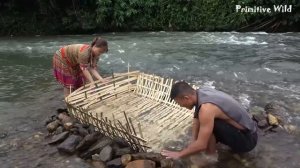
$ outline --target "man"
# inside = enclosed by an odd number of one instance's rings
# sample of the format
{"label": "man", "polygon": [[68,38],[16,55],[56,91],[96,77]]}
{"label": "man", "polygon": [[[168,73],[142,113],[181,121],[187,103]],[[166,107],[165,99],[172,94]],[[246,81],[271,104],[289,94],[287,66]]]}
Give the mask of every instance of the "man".
{"label": "man", "polygon": [[239,103],[226,93],[209,88],[203,88],[196,90],[185,82],[177,82],[172,87],[170,97],[181,106],[191,110],[195,107],[192,131],[192,142],[188,146],[188,147],[179,152],[164,150],[160,153],[168,158],[173,158],[175,159],[187,156],[202,151],[206,151],[207,154],[216,154],[216,143],[219,142],[229,146],[234,152],[239,153],[249,152],[256,146],[257,140],[257,128],[255,122],[250,117],[245,109]]}

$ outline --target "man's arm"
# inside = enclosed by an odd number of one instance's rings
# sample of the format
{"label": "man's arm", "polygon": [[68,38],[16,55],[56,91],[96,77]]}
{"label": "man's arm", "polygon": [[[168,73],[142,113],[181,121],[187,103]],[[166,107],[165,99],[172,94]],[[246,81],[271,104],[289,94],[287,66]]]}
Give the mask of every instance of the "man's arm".
{"label": "man's arm", "polygon": [[198,152],[205,150],[207,147],[209,139],[212,134],[214,123],[214,116],[215,118],[213,111],[210,111],[209,106],[211,105],[202,105],[202,106],[199,113],[199,117],[200,127],[197,139],[196,141],[192,143],[185,149],[180,152],[180,157],[182,157]]}
{"label": "man's arm", "polygon": [[201,108],[199,113],[199,117],[200,127],[198,135],[197,140],[193,142],[186,148],[179,152],[176,152],[165,150],[162,151],[162,155],[163,155],[169,158],[175,158],[175,159],[199,152],[205,150],[206,150],[210,136],[211,136],[213,131],[214,121],[215,116],[214,111],[211,111],[210,109],[210,105],[208,104],[203,104]]}
{"label": "man's arm", "polygon": [[198,118],[194,118],[193,120],[192,129],[192,142],[196,141],[197,139],[200,126],[199,119]]}

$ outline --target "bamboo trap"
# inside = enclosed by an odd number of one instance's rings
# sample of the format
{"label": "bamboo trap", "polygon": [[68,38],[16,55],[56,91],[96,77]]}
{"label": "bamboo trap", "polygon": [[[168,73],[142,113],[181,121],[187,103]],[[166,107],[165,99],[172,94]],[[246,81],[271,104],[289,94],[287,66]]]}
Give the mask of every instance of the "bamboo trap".
{"label": "bamboo trap", "polygon": [[169,97],[171,89],[173,83],[173,79],[165,79],[158,76],[143,73],[136,71],[124,73],[113,73],[111,77],[106,77],[110,81],[102,84],[99,80],[92,84],[88,84],[71,93],[65,100],[71,115],[78,119],[80,122],[94,125],[98,131],[112,138],[118,137],[122,138],[131,145],[134,150],[140,152],[151,151],[160,151],[166,141],[177,138],[185,129],[190,128],[193,112],[177,105],[174,101],[170,101]]}

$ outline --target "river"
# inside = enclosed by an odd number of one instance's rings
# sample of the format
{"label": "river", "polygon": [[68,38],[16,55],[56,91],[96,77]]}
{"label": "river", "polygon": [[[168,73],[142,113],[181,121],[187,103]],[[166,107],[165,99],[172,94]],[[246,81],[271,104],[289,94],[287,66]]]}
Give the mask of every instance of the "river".
{"label": "river", "polygon": [[[196,85],[212,87],[226,92],[232,95],[249,109],[256,108],[263,108],[268,102],[277,101],[284,105],[289,114],[289,122],[300,128],[300,33],[267,34],[263,32],[247,33],[225,32],[133,32],[131,33],[107,33],[102,35],[109,43],[109,52],[101,56],[99,63],[100,72],[104,75],[108,75],[112,72],[125,72],[129,63],[130,70],[139,70],[144,72],[186,81]],[[47,117],[54,113],[56,109],[64,107],[61,87],[57,84],[52,75],[51,66],[53,53],[61,46],[74,43],[90,43],[94,36],[90,35],[64,36],[6,37],[0,38],[0,161],[1,167],[90,167],[85,163],[75,157],[62,156],[56,152],[54,148],[47,145],[44,140],[46,132],[43,122]],[[247,164],[240,163],[231,158],[222,160],[213,166],[220,168],[229,167],[253,167],[261,168],[268,167],[283,167],[296,168],[300,167],[300,135],[292,135],[285,133],[274,133],[259,137],[259,145],[246,158]]]}

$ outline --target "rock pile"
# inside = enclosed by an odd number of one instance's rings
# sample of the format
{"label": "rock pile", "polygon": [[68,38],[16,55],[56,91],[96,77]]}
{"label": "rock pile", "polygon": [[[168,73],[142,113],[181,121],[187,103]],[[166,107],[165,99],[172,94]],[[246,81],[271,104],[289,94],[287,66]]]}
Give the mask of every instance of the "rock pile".
{"label": "rock pile", "polygon": [[97,168],[154,168],[158,167],[165,168],[170,168],[175,167],[174,163],[171,159],[166,159],[158,153],[136,153],[129,145],[126,141],[121,138],[116,138],[112,139],[103,135],[103,134],[97,131],[93,125],[82,124],[73,118],[69,116],[67,109],[58,109],[57,114],[52,116],[45,121],[46,126],[49,133],[46,138],[49,145],[55,146],[60,153],[65,154],[72,155],[76,154],[80,158],[84,159],[92,165]]}
{"label": "rock pile", "polygon": [[289,119],[289,115],[285,108],[281,105],[276,102],[270,102],[264,107],[264,111],[262,110],[255,110],[255,112],[252,112],[253,116],[253,120],[257,122],[258,128],[262,129],[265,132],[276,132],[282,130],[284,130],[290,133],[294,133],[298,131],[296,127],[297,126],[291,125]]}

